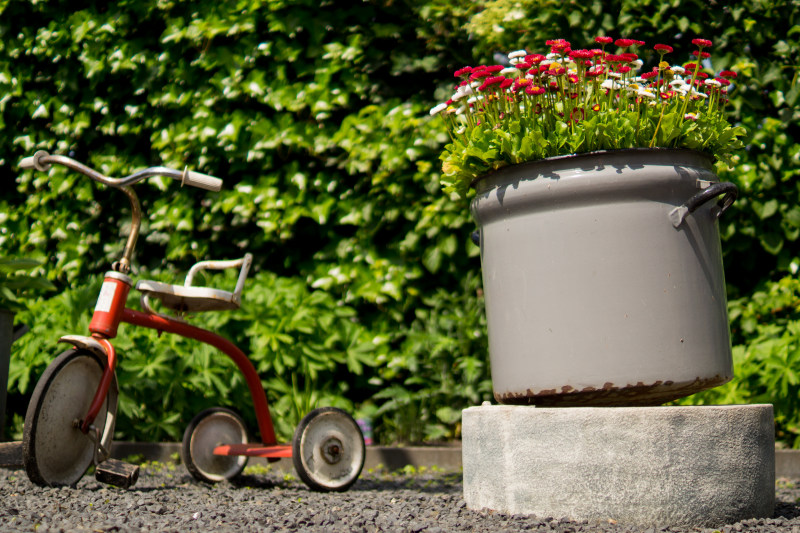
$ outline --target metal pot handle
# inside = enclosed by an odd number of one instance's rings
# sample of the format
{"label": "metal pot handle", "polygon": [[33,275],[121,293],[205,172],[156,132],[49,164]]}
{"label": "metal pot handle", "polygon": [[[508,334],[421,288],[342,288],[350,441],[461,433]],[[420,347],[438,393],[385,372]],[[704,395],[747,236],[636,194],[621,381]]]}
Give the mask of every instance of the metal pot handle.
{"label": "metal pot handle", "polygon": [[718,210],[714,215],[717,219],[731,206],[738,196],[738,189],[736,185],[730,182],[720,182],[711,185],[694,195],[684,204],[671,210],[668,216],[674,227],[678,228],[687,216],[701,206],[710,200],[720,195],[725,194],[717,203]]}

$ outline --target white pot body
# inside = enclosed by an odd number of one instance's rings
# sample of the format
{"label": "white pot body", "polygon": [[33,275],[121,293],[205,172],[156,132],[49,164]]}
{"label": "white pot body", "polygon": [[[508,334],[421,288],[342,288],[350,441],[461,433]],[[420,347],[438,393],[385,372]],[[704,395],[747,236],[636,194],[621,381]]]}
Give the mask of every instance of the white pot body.
{"label": "white pot body", "polygon": [[732,378],[732,361],[716,201],[705,202],[675,228],[668,213],[717,180],[709,157],[693,151],[637,149],[570,156],[503,168],[477,181],[472,211],[479,228],[494,396],[501,403],[548,405],[653,405],[725,383]]}

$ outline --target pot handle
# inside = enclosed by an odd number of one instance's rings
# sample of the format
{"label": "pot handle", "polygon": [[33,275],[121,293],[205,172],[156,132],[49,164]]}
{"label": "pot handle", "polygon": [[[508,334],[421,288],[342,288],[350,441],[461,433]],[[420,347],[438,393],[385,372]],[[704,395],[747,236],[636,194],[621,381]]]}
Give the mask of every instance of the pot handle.
{"label": "pot handle", "polygon": [[691,197],[687,202],[680,206],[675,208],[669,212],[669,218],[675,228],[679,227],[687,216],[701,206],[710,200],[720,195],[724,195],[717,203],[718,210],[714,215],[717,219],[731,206],[738,196],[738,189],[736,185],[730,182],[719,182],[711,185]]}

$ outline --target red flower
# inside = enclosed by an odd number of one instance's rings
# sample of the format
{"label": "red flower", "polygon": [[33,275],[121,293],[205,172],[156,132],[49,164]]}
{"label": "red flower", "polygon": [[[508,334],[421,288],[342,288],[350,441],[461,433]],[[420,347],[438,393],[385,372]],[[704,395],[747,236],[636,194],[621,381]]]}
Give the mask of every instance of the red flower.
{"label": "red flower", "polygon": [[587,70],[585,74],[589,77],[595,77],[600,75],[605,71],[603,67],[601,66],[596,66],[591,69]]}
{"label": "red flower", "polygon": [[595,37],[594,41],[601,44],[608,44],[614,41],[611,37],[603,36],[597,36],[599,37]]}
{"label": "red flower", "polygon": [[692,44],[693,44],[701,48],[708,48],[712,46],[712,42],[710,40],[702,39],[697,38],[692,40]]}
{"label": "red flower", "polygon": [[500,83],[500,87],[501,89],[505,89],[511,86],[514,82],[514,80],[506,78]]}
{"label": "red flower", "polygon": [[724,78],[735,78],[737,77],[737,73],[732,71],[726,70],[722,71],[721,71],[719,75]]}
{"label": "red flower", "polygon": [[638,55],[634,53],[623,53],[619,55],[625,60],[625,61],[630,63],[637,60],[638,59]]}
{"label": "red flower", "polygon": [[692,52],[692,54],[701,58],[702,59],[704,59],[710,57],[710,53],[706,52],[703,52],[699,50],[696,50]]}
{"label": "red flower", "polygon": [[526,70],[530,69],[533,65],[532,63],[526,62],[516,63],[515,68],[516,68],[520,70]]}
{"label": "red flower", "polygon": [[568,52],[572,45],[567,41],[563,39],[557,39],[555,40],[550,40],[546,41],[546,45],[551,46],[551,51],[554,53],[564,53]]}
{"label": "red flower", "polygon": [[684,65],[684,67],[687,71],[691,70],[692,71],[696,69],[697,68],[697,64],[695,63],[688,63]]}
{"label": "red flower", "polygon": [[567,69],[562,65],[554,64],[552,64],[550,69],[547,70],[547,74],[551,76],[559,76],[565,74]]}
{"label": "red flower", "polygon": [[540,95],[545,93],[547,91],[542,87],[534,85],[533,85],[526,87],[525,92],[530,95]]}
{"label": "red flower", "polygon": [[645,41],[635,40],[633,41],[635,45],[641,46],[645,45]]}
{"label": "red flower", "polygon": [[621,55],[610,54],[606,54],[605,59],[608,62],[621,62],[625,61],[625,58]]}
{"label": "red flower", "polygon": [[469,77],[469,80],[475,80],[486,77],[490,75],[490,73],[485,66],[474,67]]}
{"label": "red flower", "polygon": [[473,67],[467,66],[464,67],[455,71],[454,76],[457,77],[465,76],[471,74],[473,70]]}
{"label": "red flower", "polygon": [[523,78],[519,78],[515,80],[514,85],[515,90],[516,90],[522,87],[526,87],[530,85],[531,85],[532,81],[529,79]]}
{"label": "red flower", "polygon": [[599,49],[592,49],[591,52],[592,52],[594,57],[603,56],[604,54],[603,50]]}
{"label": "red flower", "polygon": [[655,77],[659,74],[657,70],[652,71],[641,74],[641,78],[644,79],[650,79]]}
{"label": "red flower", "polygon": [[494,65],[490,66],[484,67],[486,71],[491,72],[489,73],[494,73],[502,71],[505,67],[502,65]]}
{"label": "red flower", "polygon": [[697,74],[697,78],[704,79],[708,78],[708,74],[707,74],[703,72],[698,72]]}
{"label": "red flower", "polygon": [[727,79],[720,77],[713,78],[724,86],[729,86],[731,82]]}
{"label": "red flower", "polygon": [[569,74],[567,77],[570,82],[571,83],[575,84],[579,82],[579,78],[577,75],[573,74]]}
{"label": "red flower", "polygon": [[525,56],[525,62],[529,62],[534,64],[538,64],[547,58],[543,55],[539,54],[531,54]]}
{"label": "red flower", "polygon": [[573,59],[590,59],[595,56],[592,51],[583,49],[584,50],[573,50],[569,53],[569,57]]}
{"label": "red flower", "polygon": [[615,40],[614,44],[619,47],[625,48],[634,45],[636,42],[632,39],[622,38]]}
{"label": "red flower", "polygon": [[660,96],[663,100],[667,100],[673,97],[675,93],[673,93],[675,92],[671,90],[669,91],[662,92],[661,91]]}
{"label": "red flower", "polygon": [[591,107],[591,109],[596,112],[599,111],[600,111],[601,107],[600,104],[596,104]]}
{"label": "red flower", "polygon": [[663,44],[656,44],[654,47],[655,50],[662,54],[670,53],[673,52],[673,47]]}
{"label": "red flower", "polygon": [[623,73],[627,73],[631,71],[632,70],[631,67],[624,65],[617,67],[616,72]]}

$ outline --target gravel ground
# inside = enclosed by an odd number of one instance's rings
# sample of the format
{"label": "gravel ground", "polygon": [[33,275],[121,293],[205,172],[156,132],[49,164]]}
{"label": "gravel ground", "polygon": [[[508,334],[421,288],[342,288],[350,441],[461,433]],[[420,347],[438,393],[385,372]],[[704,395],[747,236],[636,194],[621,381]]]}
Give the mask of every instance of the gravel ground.
{"label": "gravel ground", "polygon": [[[446,532],[554,531],[565,532],[592,531],[622,532],[627,531],[690,531],[676,528],[636,528],[608,521],[597,523],[571,521],[557,517],[518,516],[468,510],[463,500],[460,474],[427,471],[410,475],[366,472],[347,493],[313,493],[292,477],[268,472],[265,467],[251,467],[234,483],[207,485],[194,481],[181,465],[143,465],[138,482],[130,491],[99,484],[92,476],[85,476],[75,488],[41,488],[31,484],[23,470],[0,469],[0,531],[202,531],[421,532],[431,533]],[[800,533],[800,481],[779,480],[776,491],[777,503],[774,518],[748,520],[720,528],[723,533],[734,531],[773,531]]]}

